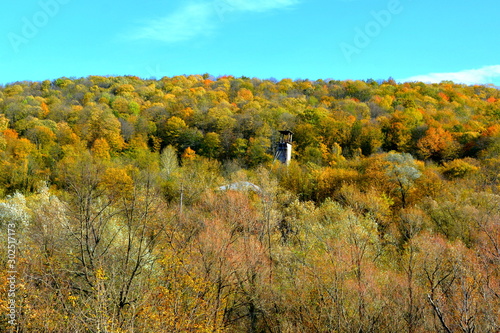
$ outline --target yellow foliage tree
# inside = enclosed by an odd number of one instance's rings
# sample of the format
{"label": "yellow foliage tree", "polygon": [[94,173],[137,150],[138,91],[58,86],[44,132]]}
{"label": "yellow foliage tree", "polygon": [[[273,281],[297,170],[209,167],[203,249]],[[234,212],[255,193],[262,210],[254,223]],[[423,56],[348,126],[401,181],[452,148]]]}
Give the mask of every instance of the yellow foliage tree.
{"label": "yellow foliage tree", "polygon": [[110,147],[106,139],[102,138],[99,138],[95,140],[91,150],[94,156],[95,157],[99,159],[110,159]]}
{"label": "yellow foliage tree", "polygon": [[186,162],[195,160],[196,156],[196,152],[192,149],[189,147],[185,149],[185,150],[181,156],[183,162]]}

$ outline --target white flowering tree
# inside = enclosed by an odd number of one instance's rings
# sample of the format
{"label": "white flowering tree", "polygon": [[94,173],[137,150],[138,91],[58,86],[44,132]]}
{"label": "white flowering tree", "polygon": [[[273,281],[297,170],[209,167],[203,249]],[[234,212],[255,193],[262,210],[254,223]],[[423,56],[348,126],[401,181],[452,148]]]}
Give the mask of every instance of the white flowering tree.
{"label": "white flowering tree", "polygon": [[8,224],[14,223],[18,227],[27,227],[30,222],[30,211],[26,204],[26,199],[24,195],[18,192],[8,197],[0,203],[0,222],[2,227]]}
{"label": "white flowering tree", "polygon": [[387,155],[385,159],[387,163],[386,175],[389,176],[390,180],[396,185],[396,191],[400,195],[403,208],[406,208],[408,197],[409,192],[413,186],[415,181],[420,178],[421,174],[415,161],[411,154],[405,153],[398,153],[392,152]]}

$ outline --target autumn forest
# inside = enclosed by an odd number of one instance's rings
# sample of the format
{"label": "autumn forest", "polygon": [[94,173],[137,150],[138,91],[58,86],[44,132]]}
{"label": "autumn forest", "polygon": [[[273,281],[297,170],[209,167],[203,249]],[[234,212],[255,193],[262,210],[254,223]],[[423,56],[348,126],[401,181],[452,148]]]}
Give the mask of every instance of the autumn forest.
{"label": "autumn forest", "polygon": [[[468,86],[446,81],[439,84],[397,83],[393,79],[360,81],[265,79],[226,76],[216,77],[207,74],[146,79],[131,76],[111,77],[62,78],[38,82],[24,81],[0,86],[0,260],[1,264],[0,331],[20,332],[284,332],[408,332],[500,332],[500,90],[493,86]],[[294,132],[292,160],[287,166],[274,159],[280,129]],[[8,321],[9,305],[15,303],[15,323]],[[7,245],[11,236],[16,239],[14,254]],[[9,273],[9,260],[15,258],[15,273]]]}

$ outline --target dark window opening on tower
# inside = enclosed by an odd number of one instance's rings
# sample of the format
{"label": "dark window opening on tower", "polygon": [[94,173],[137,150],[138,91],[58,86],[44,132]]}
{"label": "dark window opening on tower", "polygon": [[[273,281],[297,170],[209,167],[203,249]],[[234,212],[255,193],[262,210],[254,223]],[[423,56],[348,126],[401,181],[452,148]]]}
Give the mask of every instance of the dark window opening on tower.
{"label": "dark window opening on tower", "polygon": [[293,132],[286,130],[282,130],[284,131],[279,131],[280,133],[280,138],[275,156],[275,159],[278,160],[284,164],[288,165],[290,163],[292,150],[292,142]]}

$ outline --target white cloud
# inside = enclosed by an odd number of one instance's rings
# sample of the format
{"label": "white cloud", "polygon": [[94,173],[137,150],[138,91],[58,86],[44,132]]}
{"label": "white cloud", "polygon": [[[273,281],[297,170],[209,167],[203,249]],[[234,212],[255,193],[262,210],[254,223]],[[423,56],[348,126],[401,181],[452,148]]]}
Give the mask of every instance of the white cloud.
{"label": "white cloud", "polygon": [[188,40],[199,35],[208,35],[216,28],[212,18],[214,11],[213,7],[207,3],[200,3],[198,4],[190,4],[171,14],[163,18],[153,20],[147,23],[130,37],[134,39],[151,39],[170,43]]}
{"label": "white cloud", "polygon": [[442,81],[448,80],[452,81],[456,83],[462,83],[471,85],[474,84],[487,84],[495,82],[495,78],[500,78],[500,65],[494,65],[492,66],[488,66],[477,69],[465,70],[457,72],[447,73],[432,73],[424,75],[419,75],[400,80],[400,81],[404,82],[421,81],[427,83],[438,83]]}
{"label": "white cloud", "polygon": [[128,36],[133,39],[146,39],[155,40],[172,43],[189,40],[200,35],[210,35],[224,19],[224,16],[232,12],[263,12],[275,9],[281,9],[286,8],[298,3],[301,0],[257,0],[253,1],[245,0],[211,0],[213,1],[196,2],[192,2],[185,5],[173,13],[162,18],[153,20],[147,22],[134,33]]}

